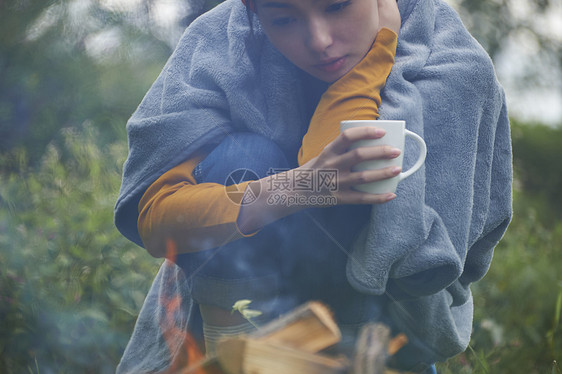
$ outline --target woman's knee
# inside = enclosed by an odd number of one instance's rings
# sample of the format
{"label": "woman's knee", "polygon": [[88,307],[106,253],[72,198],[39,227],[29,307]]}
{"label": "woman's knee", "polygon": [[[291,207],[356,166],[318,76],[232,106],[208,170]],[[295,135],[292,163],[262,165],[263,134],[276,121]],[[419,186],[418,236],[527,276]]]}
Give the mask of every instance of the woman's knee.
{"label": "woman's knee", "polygon": [[262,178],[272,173],[276,173],[282,169],[288,169],[289,165],[285,154],[277,144],[271,140],[259,134],[248,132],[229,133],[219,145],[212,150],[209,154],[197,167],[198,183],[209,182],[225,184],[228,177],[237,170],[247,170],[247,179]]}

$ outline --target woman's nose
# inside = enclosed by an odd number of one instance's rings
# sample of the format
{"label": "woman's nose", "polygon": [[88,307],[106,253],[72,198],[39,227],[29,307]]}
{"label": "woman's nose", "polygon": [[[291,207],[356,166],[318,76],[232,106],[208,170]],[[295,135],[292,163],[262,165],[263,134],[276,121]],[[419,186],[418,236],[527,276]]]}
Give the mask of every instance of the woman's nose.
{"label": "woman's nose", "polygon": [[308,47],[313,51],[318,53],[323,52],[332,44],[333,40],[331,34],[329,25],[326,20],[316,19],[310,19],[308,27]]}

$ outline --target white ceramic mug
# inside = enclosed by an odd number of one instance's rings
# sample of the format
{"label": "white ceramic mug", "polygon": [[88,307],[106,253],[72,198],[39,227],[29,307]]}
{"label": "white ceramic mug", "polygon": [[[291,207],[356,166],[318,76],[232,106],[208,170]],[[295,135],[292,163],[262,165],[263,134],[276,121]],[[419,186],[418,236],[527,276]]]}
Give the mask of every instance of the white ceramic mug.
{"label": "white ceramic mug", "polygon": [[349,149],[354,149],[359,147],[387,145],[400,149],[401,153],[399,156],[393,159],[384,159],[364,161],[352,167],[352,171],[373,170],[394,166],[402,167],[405,141],[406,135],[416,141],[419,147],[419,156],[415,164],[408,170],[394,177],[387,179],[374,182],[357,185],[352,188],[361,191],[375,194],[390,193],[394,193],[399,182],[408,177],[418,170],[423,164],[425,160],[427,151],[425,142],[420,136],[410,131],[405,129],[405,121],[395,120],[350,120],[341,122],[341,131],[355,127],[376,127],[384,129],[386,133],[382,138],[357,141]]}

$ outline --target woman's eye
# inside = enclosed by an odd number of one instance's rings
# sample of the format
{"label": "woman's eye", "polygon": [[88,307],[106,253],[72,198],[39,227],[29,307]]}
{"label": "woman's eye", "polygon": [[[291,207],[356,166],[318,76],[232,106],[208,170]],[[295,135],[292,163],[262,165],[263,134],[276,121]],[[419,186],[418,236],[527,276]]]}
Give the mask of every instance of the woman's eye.
{"label": "woman's eye", "polygon": [[285,26],[290,24],[294,22],[294,18],[290,17],[280,17],[282,18],[277,18],[272,21],[273,25],[278,26]]}
{"label": "woman's eye", "polygon": [[345,1],[339,2],[328,6],[327,11],[330,12],[337,12],[342,10],[351,4],[351,0],[347,0]]}

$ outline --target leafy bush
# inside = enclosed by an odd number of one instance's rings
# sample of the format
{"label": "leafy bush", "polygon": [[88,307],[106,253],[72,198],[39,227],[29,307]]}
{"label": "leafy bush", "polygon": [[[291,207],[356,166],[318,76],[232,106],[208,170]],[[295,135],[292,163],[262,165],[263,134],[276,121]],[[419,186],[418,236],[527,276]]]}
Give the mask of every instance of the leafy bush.
{"label": "leafy bush", "polygon": [[547,225],[552,222],[562,219],[562,162],[562,126],[555,128],[537,124],[530,125],[512,121],[512,133],[514,157],[514,162],[520,187],[525,193],[525,199],[530,201],[530,205],[535,206],[538,220]]}
{"label": "leafy bush", "polygon": [[67,130],[64,134],[65,144],[60,147],[50,146],[37,170],[28,169],[24,160],[19,172],[3,176],[0,188],[0,329],[0,373],[36,372],[47,373],[106,373],[113,372],[132,330],[134,321],[157,269],[159,262],[121,236],[113,226],[113,208],[120,183],[120,169],[126,155],[125,144],[113,144],[104,148],[96,145],[97,133],[91,127],[80,131]]}

